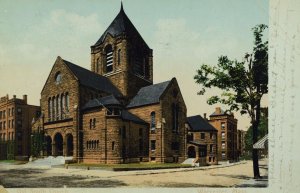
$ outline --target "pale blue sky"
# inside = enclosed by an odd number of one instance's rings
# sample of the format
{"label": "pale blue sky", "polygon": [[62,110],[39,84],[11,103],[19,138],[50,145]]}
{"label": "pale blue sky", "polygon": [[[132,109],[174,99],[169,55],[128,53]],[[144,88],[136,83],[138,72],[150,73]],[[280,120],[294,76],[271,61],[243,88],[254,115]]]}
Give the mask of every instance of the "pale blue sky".
{"label": "pale blue sky", "polygon": [[[218,57],[223,54],[232,58],[241,59],[245,52],[251,51],[253,40],[251,28],[260,23],[268,24],[268,0],[151,0],[123,0],[125,11],[144,39],[153,50],[154,60],[154,82],[156,83],[176,77],[180,85],[182,93],[188,108],[188,115],[211,113],[215,107],[206,104],[206,99],[213,91],[204,96],[197,96],[196,92],[199,86],[194,83],[193,76],[201,63],[215,64]],[[90,46],[95,43],[120,10],[120,0],[102,0],[71,1],[63,0],[40,1],[36,0],[0,0],[0,96],[16,94],[19,98],[24,94],[29,94],[28,99],[31,104],[39,105],[40,92],[55,60],[58,55],[65,59],[88,69],[90,68]],[[249,125],[248,119],[239,117],[239,128],[244,129]]]}

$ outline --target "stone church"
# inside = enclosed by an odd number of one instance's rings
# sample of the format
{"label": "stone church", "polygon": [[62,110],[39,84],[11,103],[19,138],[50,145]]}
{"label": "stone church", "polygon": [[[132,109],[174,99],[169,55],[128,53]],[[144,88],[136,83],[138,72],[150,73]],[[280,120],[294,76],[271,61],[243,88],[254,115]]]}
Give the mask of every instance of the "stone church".
{"label": "stone church", "polygon": [[91,71],[83,68],[58,56],[41,92],[41,105],[42,117],[38,122],[39,128],[45,133],[46,147],[44,154],[58,156],[73,156],[73,160],[89,163],[108,163],[157,162],[183,162],[186,158],[186,131],[185,126],[187,109],[176,78],[159,83],[153,85],[153,52],[128,18],[121,5],[120,11],[101,37],[91,47]]}

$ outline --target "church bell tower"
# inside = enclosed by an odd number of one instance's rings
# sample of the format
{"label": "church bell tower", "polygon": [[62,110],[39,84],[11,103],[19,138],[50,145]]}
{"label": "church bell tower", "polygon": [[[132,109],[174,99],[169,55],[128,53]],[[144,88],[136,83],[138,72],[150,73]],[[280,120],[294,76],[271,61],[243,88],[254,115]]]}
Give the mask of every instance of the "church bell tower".
{"label": "church bell tower", "polygon": [[136,95],[140,88],[153,84],[153,62],[152,49],[150,49],[137,30],[131,22],[124,11],[122,3],[121,4],[121,8],[118,14],[99,39],[91,48],[91,70],[96,73],[109,78],[112,82],[121,92],[125,98],[129,100]]}

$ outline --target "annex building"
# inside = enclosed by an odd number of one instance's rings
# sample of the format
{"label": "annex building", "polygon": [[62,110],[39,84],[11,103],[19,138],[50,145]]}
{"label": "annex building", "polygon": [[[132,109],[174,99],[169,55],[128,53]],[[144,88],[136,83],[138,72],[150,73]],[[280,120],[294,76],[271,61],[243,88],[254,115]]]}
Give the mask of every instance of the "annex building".
{"label": "annex building", "polygon": [[187,143],[185,126],[187,109],[176,78],[159,83],[153,85],[153,58],[152,51],[127,16],[122,5],[120,11],[101,37],[91,47],[91,69],[88,70],[58,56],[41,92],[41,105],[42,117],[32,126],[42,130],[45,136],[46,144],[44,155],[62,156],[72,156],[75,160],[88,163],[108,163],[155,162],[181,162],[185,160],[187,154],[186,149]]}

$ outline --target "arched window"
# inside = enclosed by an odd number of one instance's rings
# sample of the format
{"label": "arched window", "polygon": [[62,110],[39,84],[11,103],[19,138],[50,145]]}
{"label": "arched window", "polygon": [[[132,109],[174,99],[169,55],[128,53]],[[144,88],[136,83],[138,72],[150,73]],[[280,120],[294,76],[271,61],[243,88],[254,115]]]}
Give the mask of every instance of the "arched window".
{"label": "arched window", "polygon": [[97,150],[99,147],[99,140],[97,140],[96,144]]}
{"label": "arched window", "polygon": [[62,80],[62,74],[59,72],[57,72],[55,76],[55,82],[56,84],[60,84]]}
{"label": "arched window", "polygon": [[57,97],[57,101],[58,105],[57,103],[58,108],[56,109],[58,109],[57,118],[59,121],[61,118],[61,97],[59,94]]}
{"label": "arched window", "polygon": [[95,68],[95,72],[97,72],[98,74],[99,70],[99,64],[100,66],[99,62],[99,58],[97,58]]}
{"label": "arched window", "polygon": [[56,102],[55,97],[52,97],[52,121],[56,120],[55,119],[56,113]]}
{"label": "arched window", "polygon": [[65,111],[68,112],[69,110],[69,95],[70,94],[66,93],[65,100]]}
{"label": "arched window", "polygon": [[174,132],[178,132],[178,119],[179,109],[179,105],[174,103],[172,105],[172,131]]}
{"label": "arched window", "polygon": [[121,49],[119,49],[118,52],[118,59],[117,62],[119,66],[121,62]]}
{"label": "arched window", "polygon": [[105,56],[106,62],[106,70],[105,68],[106,73],[113,71],[113,52],[112,47],[111,45],[107,45],[105,49],[106,58]]}
{"label": "arched window", "polygon": [[65,101],[64,94],[61,94],[61,106],[60,104],[61,108],[61,119],[64,119],[65,117]]}
{"label": "arched window", "polygon": [[51,117],[52,105],[52,101],[50,97],[48,100],[48,121],[51,121]]}
{"label": "arched window", "polygon": [[59,94],[56,98],[56,111],[55,109],[56,113],[55,116],[55,120],[58,120],[59,116]]}
{"label": "arched window", "polygon": [[155,113],[156,112],[151,112],[151,126],[150,127],[151,131],[154,131],[156,126]]}

